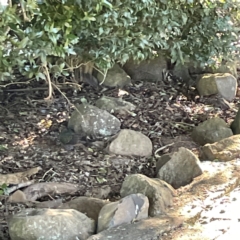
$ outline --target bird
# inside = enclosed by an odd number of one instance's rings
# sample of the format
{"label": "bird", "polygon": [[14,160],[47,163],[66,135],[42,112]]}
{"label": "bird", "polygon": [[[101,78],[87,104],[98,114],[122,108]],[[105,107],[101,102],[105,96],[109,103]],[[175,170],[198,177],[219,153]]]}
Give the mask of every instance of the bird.
{"label": "bird", "polygon": [[78,134],[76,134],[73,130],[69,128],[66,128],[62,130],[59,135],[59,139],[62,144],[67,145],[73,145],[77,143],[79,138]]}

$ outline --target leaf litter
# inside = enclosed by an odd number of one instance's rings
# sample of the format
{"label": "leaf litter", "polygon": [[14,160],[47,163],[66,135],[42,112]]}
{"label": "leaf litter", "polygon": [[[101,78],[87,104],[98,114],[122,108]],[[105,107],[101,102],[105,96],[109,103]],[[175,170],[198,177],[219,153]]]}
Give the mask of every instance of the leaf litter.
{"label": "leaf litter", "polygon": [[[90,86],[86,86],[80,91],[68,89],[64,92],[72,104],[61,95],[57,91],[51,105],[41,100],[48,95],[46,91],[19,93],[7,93],[1,104],[0,125],[1,134],[0,139],[0,174],[14,174],[32,169],[39,168],[38,172],[29,179],[36,183],[49,182],[59,183],[64,182],[78,185],[78,189],[73,195],[63,194],[45,196],[38,201],[60,200],[66,201],[76,196],[89,196],[101,198],[107,198],[111,200],[119,199],[120,188],[125,177],[130,174],[141,173],[149,177],[155,177],[155,167],[158,157],[165,153],[172,152],[183,146],[198,154],[199,146],[192,141],[190,135],[193,128],[207,119],[218,116],[222,118],[229,124],[235,116],[237,109],[236,103],[240,100],[237,96],[230,109],[224,110],[208,103],[210,98],[201,98],[195,95],[193,99],[188,99],[173,85],[161,85],[149,82],[141,82],[122,89],[110,89],[105,92],[97,90]],[[86,99],[90,104],[94,104],[96,100],[105,95],[113,97],[120,97],[136,105],[135,114],[127,115],[115,114],[121,121],[123,129],[132,129],[141,132],[150,138],[153,144],[153,156],[148,158],[109,155],[105,151],[94,146],[87,146],[77,145],[69,150],[59,143],[58,136],[62,128],[67,126],[67,121],[73,110],[73,104],[80,103],[82,98]],[[0,200],[0,232],[7,238],[7,219],[9,214],[17,212],[28,206],[21,204],[7,203],[7,196],[1,195]]]}

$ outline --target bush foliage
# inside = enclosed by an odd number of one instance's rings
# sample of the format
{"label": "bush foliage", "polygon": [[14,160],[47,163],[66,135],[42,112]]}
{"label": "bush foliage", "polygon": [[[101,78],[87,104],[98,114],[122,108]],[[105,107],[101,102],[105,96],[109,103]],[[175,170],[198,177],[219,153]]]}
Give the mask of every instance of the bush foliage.
{"label": "bush foliage", "polygon": [[13,0],[4,5],[4,0],[0,0],[0,81],[12,77],[15,69],[29,78],[34,77],[45,79],[46,69],[55,76],[68,75],[70,70],[82,63],[92,60],[101,69],[109,68],[115,61],[124,64],[130,57],[139,61],[154,57],[159,50],[174,62],[182,62],[195,61],[202,64],[211,64],[217,59],[234,57],[232,53],[236,47],[233,43],[238,41],[238,14],[240,7],[238,1],[231,0],[201,0],[197,1],[189,0],[133,0],[129,1],[111,0],[36,0]]}

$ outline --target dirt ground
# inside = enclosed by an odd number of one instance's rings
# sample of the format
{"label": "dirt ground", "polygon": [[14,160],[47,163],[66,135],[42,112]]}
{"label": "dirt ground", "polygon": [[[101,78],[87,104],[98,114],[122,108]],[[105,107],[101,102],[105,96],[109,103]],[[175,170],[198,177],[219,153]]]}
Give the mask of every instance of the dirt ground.
{"label": "dirt ground", "polygon": [[[90,196],[114,200],[119,198],[119,191],[125,176],[135,173],[141,173],[151,177],[155,177],[155,167],[157,159],[164,153],[172,152],[183,146],[199,154],[199,146],[192,141],[190,135],[193,127],[207,119],[218,116],[230,123],[236,114],[238,97],[231,104],[231,109],[225,110],[206,104],[206,100],[194,95],[191,99],[187,99],[181,92],[176,90],[174,85],[160,86],[154,83],[146,82],[138,82],[124,89],[128,94],[124,95],[123,99],[136,105],[135,116],[117,115],[122,123],[122,128],[132,129],[141,132],[149,137],[153,143],[153,155],[149,158],[115,156],[109,155],[103,150],[98,150],[88,146],[76,146],[71,149],[67,149],[58,141],[58,136],[63,126],[66,126],[67,120],[73,110],[72,104],[78,103],[85,98],[91,105],[102,95],[118,97],[119,89],[111,89],[104,91],[86,85],[81,91],[69,87],[64,89],[59,93],[56,89],[53,101],[51,103],[43,100],[48,95],[47,89],[34,89],[30,84],[26,90],[21,92],[22,85],[11,85],[5,88],[1,96],[2,100],[0,107],[0,174],[21,172],[34,167],[39,167],[43,169],[32,178],[37,182],[63,182],[76,183],[80,185],[80,191],[71,196],[52,196],[41,200],[49,200],[62,198],[65,202],[76,196]],[[10,204],[6,202],[6,197],[0,196],[0,229],[3,233],[0,239],[8,239],[7,219],[9,214],[18,212],[25,206],[18,204]],[[167,147],[170,143],[174,144]]]}

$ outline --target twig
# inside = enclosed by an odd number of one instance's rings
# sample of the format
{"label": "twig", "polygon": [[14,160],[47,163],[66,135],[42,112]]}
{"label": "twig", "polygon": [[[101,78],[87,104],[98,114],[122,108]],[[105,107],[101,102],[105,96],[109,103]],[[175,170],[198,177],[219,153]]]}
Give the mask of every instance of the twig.
{"label": "twig", "polygon": [[34,88],[29,88],[25,89],[27,88],[21,89],[7,89],[3,91],[7,92],[22,92],[35,91],[42,90],[46,90],[49,88],[47,87],[38,87]]}
{"label": "twig", "polygon": [[[93,69],[94,69],[104,76],[103,79],[101,83],[98,84],[101,85],[102,85],[106,78],[106,77],[108,70],[108,69],[103,72],[98,68],[97,67],[93,65]],[[94,62],[94,61],[95,60],[91,61]],[[89,63],[88,61],[87,65]]]}
{"label": "twig", "polygon": [[66,99],[70,106],[73,105],[67,97],[61,90],[58,86],[53,83],[50,84],[55,87],[65,99]]}
{"label": "twig", "polygon": [[25,8],[24,4],[25,5],[23,0],[20,0],[20,4],[23,15],[23,20],[27,22],[30,22],[31,21],[27,16]]}
{"label": "twig", "polygon": [[[76,66],[73,66],[73,60],[74,59],[70,58],[70,62],[71,60],[70,65],[66,62],[66,64],[68,68],[63,69],[66,71],[68,70],[73,71],[75,69],[77,69],[84,65],[84,66],[92,62],[93,61],[89,61],[85,63],[81,63]],[[79,60],[81,59],[76,59]]]}
{"label": "twig", "polygon": [[3,87],[4,88],[11,85],[22,84],[29,84],[29,82],[35,80],[35,78],[31,79],[25,82],[20,82],[8,83],[4,85],[0,85],[0,87]]}
{"label": "twig", "polygon": [[100,87],[104,82],[105,81],[108,70],[108,69],[104,71],[105,72],[101,74],[103,74],[103,80],[99,83]]}
{"label": "twig", "polygon": [[175,143],[171,143],[169,144],[168,144],[159,148],[155,151],[154,155],[156,158],[156,154],[161,151],[168,147],[173,145]]}
{"label": "twig", "polygon": [[8,115],[10,112],[8,109],[2,106],[0,106],[0,108],[4,109],[4,111],[5,109]]}
{"label": "twig", "polygon": [[45,176],[50,172],[54,170],[51,168],[47,171],[46,171],[41,179],[39,179],[39,182],[44,180]]}
{"label": "twig", "polygon": [[[34,88],[29,88],[25,89],[27,88],[21,89],[8,89],[2,91],[11,92],[24,92],[31,91],[46,90],[49,88],[47,87],[38,87]],[[75,85],[80,88],[81,88],[81,85],[77,83],[67,82],[63,83],[53,84],[52,82],[52,84],[56,89],[56,86],[61,89],[68,89],[68,87],[64,87],[64,85]],[[14,84],[16,84],[15,82]],[[1,84],[0,86],[1,88]],[[5,87],[4,85],[3,87]],[[63,86],[60,86],[61,85]]]}
{"label": "twig", "polygon": [[[54,171],[53,170],[52,168],[50,169],[44,173],[43,177],[38,181],[40,182],[41,181],[45,181],[46,182],[50,180],[50,179],[56,175],[60,175]],[[48,179],[44,179],[45,177],[49,172],[53,172],[52,177],[51,175]]]}
{"label": "twig", "polygon": [[73,106],[76,111],[80,114],[81,114],[81,113],[75,105],[71,103],[71,102],[67,97],[61,90],[58,86],[53,83],[52,84],[60,93],[67,101],[70,106]]}
{"label": "twig", "polygon": [[196,127],[194,126],[196,125],[182,122],[175,122],[177,126],[178,125],[185,125],[191,127]]}
{"label": "twig", "polygon": [[71,82],[65,82],[63,83],[58,83],[58,85],[76,85],[80,90],[82,87],[80,84]]}

